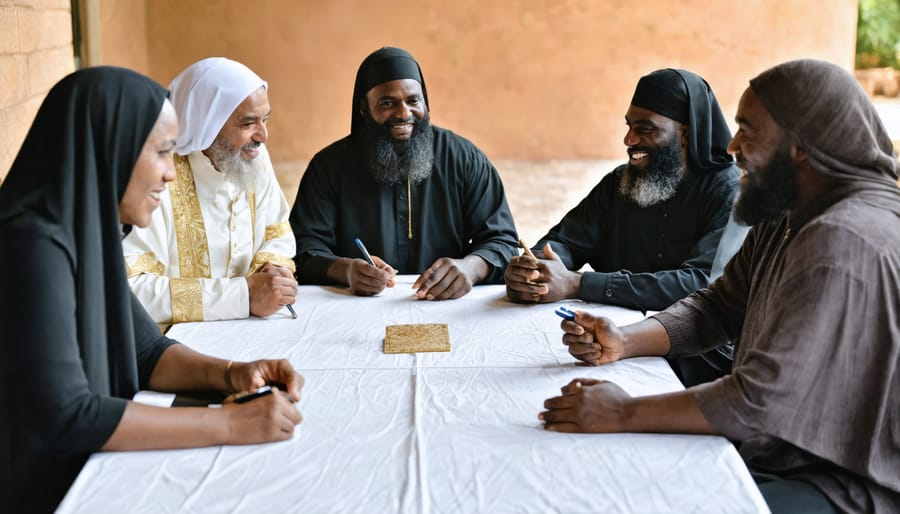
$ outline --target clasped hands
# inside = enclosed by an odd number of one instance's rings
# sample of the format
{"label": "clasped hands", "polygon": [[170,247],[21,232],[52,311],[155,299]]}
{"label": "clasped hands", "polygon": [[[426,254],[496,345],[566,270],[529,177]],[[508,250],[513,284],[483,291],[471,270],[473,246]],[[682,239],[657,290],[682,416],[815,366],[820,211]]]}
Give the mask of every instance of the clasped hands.
{"label": "clasped hands", "polygon": [[527,255],[512,257],[505,271],[505,279],[507,294],[510,300],[520,303],[547,303],[569,298],[579,297],[581,278],[579,273],[570,271],[553,251],[549,242],[542,248],[543,258],[534,258]]}

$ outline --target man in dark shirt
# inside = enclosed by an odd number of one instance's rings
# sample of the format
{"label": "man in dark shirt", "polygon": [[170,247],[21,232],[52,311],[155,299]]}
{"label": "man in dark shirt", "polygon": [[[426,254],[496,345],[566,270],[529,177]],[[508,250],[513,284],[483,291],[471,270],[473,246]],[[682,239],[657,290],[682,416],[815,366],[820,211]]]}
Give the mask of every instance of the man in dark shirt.
{"label": "man in dark shirt", "polygon": [[[708,286],[714,260],[727,261],[740,244],[733,240],[731,255],[716,255],[738,186],[738,172],[725,148],[732,137],[713,92],[704,79],[686,70],[662,69],[640,78],[625,118],[628,128],[623,142],[628,148],[629,161],[606,176],[590,193],[538,242],[533,251],[539,259],[524,255],[512,259],[505,273],[508,297],[515,302],[552,302],[569,298],[612,304],[640,310],[661,310],[698,289]],[[732,347],[729,343],[699,356],[686,356],[669,362],[685,385],[709,381],[731,370]],[[731,239],[741,239],[746,232],[738,230]],[[587,262],[594,271],[578,272]]]}
{"label": "man in dark shirt", "polygon": [[744,171],[734,219],[752,227],[743,246],[725,268],[722,278],[649,319],[619,328],[609,321],[577,311],[574,321],[563,321],[564,342],[573,356],[594,366],[641,355],[675,355],[698,352],[729,339],[737,341],[732,373],[713,382],[662,395],[632,397],[612,382],[579,378],[563,388],[561,396],[547,400],[540,416],[548,430],[571,432],[637,432],[721,434],[736,443],[772,512],[897,512],[900,501],[900,313],[900,190],[897,185],[900,168],[892,143],[872,103],[851,74],[832,63],[804,59],[778,65],[753,78],[739,102],[736,119],[739,128],[729,147]]}
{"label": "man in dark shirt", "polygon": [[[334,283],[348,285],[355,295],[372,295],[394,285],[393,274],[420,274],[413,286],[419,299],[440,300],[462,297],[478,282],[502,283],[504,267],[516,252],[517,235],[498,173],[481,151],[464,138],[430,124],[427,92],[418,63],[404,50],[387,47],[368,55],[358,70],[353,97],[351,134],[320,151],[311,161],[301,182],[290,219],[297,242],[297,277],[302,284]],[[372,254],[373,266],[362,259],[354,239],[359,238]]]}
{"label": "man in dark shirt", "polygon": [[[685,70],[662,69],[640,78],[625,118],[628,128],[624,140],[629,156],[629,162],[613,170],[533,248],[538,260],[528,256],[514,257],[505,273],[508,297],[515,302],[552,302],[571,297],[643,310],[662,310],[696,289],[706,287],[717,248],[737,190],[738,172],[725,149],[731,135],[712,90],[702,78]],[[587,262],[594,271],[578,272]]]}

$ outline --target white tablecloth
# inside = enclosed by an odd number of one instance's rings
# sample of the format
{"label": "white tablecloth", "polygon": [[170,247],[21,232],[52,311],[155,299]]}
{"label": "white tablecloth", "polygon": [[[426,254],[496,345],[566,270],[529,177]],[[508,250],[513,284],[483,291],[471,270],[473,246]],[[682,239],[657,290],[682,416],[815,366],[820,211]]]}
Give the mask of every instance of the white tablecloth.
{"label": "white tablecloth", "polygon": [[[767,512],[761,496],[735,449],[722,437],[643,434],[561,434],[544,431],[536,417],[544,401],[572,379],[583,376],[613,380],[634,396],[678,390],[682,387],[662,358],[633,359],[597,368],[577,366],[561,343],[560,321],[550,305],[523,306],[507,302],[503,286],[479,286],[462,299],[442,302],[417,301],[410,287],[413,277],[399,277],[398,286],[372,298],[357,298],[340,288],[302,286],[295,308],[299,319],[292,320],[286,310],[266,319],[175,325],[169,335],[203,352],[234,360],[287,357],[307,380],[299,407],[305,418],[291,441],[253,446],[228,446],[188,450],[103,453],[92,455],[60,507],[59,512],[338,512],[342,513],[579,512]],[[451,353],[387,355],[381,352],[386,324],[447,323],[450,327]],[[571,307],[606,315],[621,324],[643,319],[639,312],[569,301]]]}

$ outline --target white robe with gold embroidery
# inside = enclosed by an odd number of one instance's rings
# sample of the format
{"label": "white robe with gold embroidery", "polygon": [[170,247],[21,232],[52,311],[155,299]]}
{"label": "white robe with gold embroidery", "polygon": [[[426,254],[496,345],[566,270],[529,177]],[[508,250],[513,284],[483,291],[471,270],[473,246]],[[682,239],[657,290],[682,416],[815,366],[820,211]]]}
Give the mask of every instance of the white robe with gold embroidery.
{"label": "white robe with gold embroidery", "polygon": [[131,288],[157,323],[247,318],[249,314],[249,295],[246,277],[268,261],[294,270],[295,240],[288,221],[289,207],[275,176],[267,150],[263,144],[255,163],[255,192],[246,191],[214,169],[208,158],[201,151],[175,157],[177,177],[162,195],[160,207],[154,211],[151,223],[147,228],[136,228],[122,241]]}

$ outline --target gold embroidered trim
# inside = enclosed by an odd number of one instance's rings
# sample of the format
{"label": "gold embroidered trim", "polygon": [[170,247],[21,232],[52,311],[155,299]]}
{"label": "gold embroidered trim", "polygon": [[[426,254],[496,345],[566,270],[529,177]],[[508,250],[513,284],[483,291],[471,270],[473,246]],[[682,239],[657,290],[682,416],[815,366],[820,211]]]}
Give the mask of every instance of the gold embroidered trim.
{"label": "gold embroidered trim", "polygon": [[277,239],[292,233],[290,224],[286,221],[277,224],[271,225],[266,227],[265,234],[265,241]]}
{"label": "gold embroidered trim", "polygon": [[148,274],[163,275],[165,271],[165,266],[157,260],[155,254],[152,252],[148,252],[139,256],[130,264],[126,261],[127,276],[130,278],[142,274]]}
{"label": "gold embroidered trim", "polygon": [[249,269],[248,276],[253,274],[267,262],[286,267],[292,271],[290,272],[296,272],[296,268],[293,259],[285,256],[276,254],[269,252],[257,252],[254,256]]}
{"label": "gold embroidered trim", "polygon": [[256,213],[256,205],[255,192],[247,192],[247,198],[250,210],[251,224],[251,240],[255,246],[256,243],[255,234],[256,223],[255,225]]}
{"label": "gold embroidered trim", "polygon": [[203,321],[202,295],[201,285],[199,279],[185,278],[171,278],[169,283],[172,303],[172,319],[173,323],[196,321]]}
{"label": "gold embroidered trim", "polygon": [[200,205],[190,164],[187,156],[175,155],[176,180],[167,184],[171,194],[173,214],[179,257],[179,275],[183,277],[198,278],[211,278],[208,243]]}

